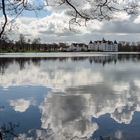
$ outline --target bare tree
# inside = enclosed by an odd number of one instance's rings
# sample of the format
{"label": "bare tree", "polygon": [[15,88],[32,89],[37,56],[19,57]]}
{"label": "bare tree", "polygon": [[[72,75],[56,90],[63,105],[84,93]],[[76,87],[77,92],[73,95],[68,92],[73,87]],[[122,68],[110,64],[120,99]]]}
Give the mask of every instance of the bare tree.
{"label": "bare tree", "polygon": [[[82,20],[84,20],[85,25],[87,21],[92,20],[96,20],[94,19],[101,20],[111,20],[115,12],[125,12],[129,14],[138,14],[136,13],[140,12],[140,4],[139,0],[43,0],[43,3],[41,4],[36,5],[32,2],[29,0],[1,0],[0,6],[0,10],[2,11],[4,18],[4,22],[0,30],[0,38],[1,38],[7,24],[8,24],[8,20],[7,15],[8,17],[11,13],[13,15],[14,13],[15,17],[11,20],[13,20],[19,16],[24,10],[31,11],[41,10],[45,8],[47,6],[59,6],[64,5],[69,9],[65,11],[70,17],[71,15],[71,20],[69,21],[69,25],[74,24],[80,24],[82,18]],[[71,30],[71,25],[70,28]]]}
{"label": "bare tree", "polygon": [[0,39],[1,37],[1,36],[3,33],[5,29],[7,22],[7,17],[5,7],[5,0],[2,0],[2,10],[5,20],[4,18],[4,23],[1,30],[0,35]]}

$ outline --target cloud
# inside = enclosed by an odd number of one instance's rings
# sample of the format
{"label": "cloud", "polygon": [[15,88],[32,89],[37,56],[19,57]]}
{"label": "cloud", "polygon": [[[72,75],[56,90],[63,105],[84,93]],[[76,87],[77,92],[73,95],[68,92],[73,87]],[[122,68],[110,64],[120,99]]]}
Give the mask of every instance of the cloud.
{"label": "cloud", "polygon": [[14,108],[13,109],[17,112],[24,112],[28,109],[31,104],[31,101],[29,100],[22,99],[19,99],[15,100],[10,100],[9,103],[10,101],[10,106]]}
{"label": "cloud", "polygon": [[[44,100],[45,101],[41,104],[40,109],[42,114],[41,121],[43,130],[44,129],[50,129],[54,132],[52,136],[54,140],[58,138],[58,140],[70,138],[75,137],[79,137],[79,139],[83,137],[90,137],[96,131],[101,127],[95,122],[90,122],[91,119],[92,121],[92,117],[96,118],[100,118],[101,116],[106,114],[110,114],[110,117],[116,121],[118,123],[130,124],[133,118],[134,112],[136,111],[140,111],[140,101],[138,97],[139,97],[139,89],[135,88],[135,90],[132,85],[128,85],[132,88],[125,89],[120,91],[120,94],[113,92],[109,85],[107,83],[103,85],[89,86],[83,86],[79,88],[73,88],[69,89],[65,92],[61,93],[61,92],[50,93]],[[122,132],[118,131],[114,134],[116,138],[121,139],[122,136]]]}
{"label": "cloud", "polygon": [[[100,126],[91,118],[100,118],[102,115],[109,114],[112,119],[118,123],[129,124],[132,122],[135,111],[140,111],[140,81],[138,76],[140,69],[139,61],[125,61],[125,63],[120,61],[115,64],[108,65],[104,67],[101,65],[94,63],[91,65],[87,60],[83,61],[72,61],[68,58],[67,63],[56,60],[52,62],[52,60],[48,61],[41,61],[39,66],[33,65],[32,63],[25,65],[24,69],[20,71],[17,66],[13,64],[9,66],[3,76],[5,75],[5,78],[1,80],[4,81],[9,77],[10,77],[8,81],[11,85],[16,83],[22,85],[30,83],[36,85],[42,84],[40,85],[48,85],[48,82],[55,89],[60,86],[60,90],[54,90],[46,96],[42,102],[39,107],[41,115],[41,129],[36,131],[35,137],[50,140],[52,139],[57,140],[66,140],[73,137],[81,139],[88,138],[96,131],[100,130]],[[17,111],[23,112],[26,111],[29,105],[28,100],[21,99],[15,101],[11,100],[11,106]],[[115,137],[119,139],[123,136],[121,131],[115,132]],[[19,70],[22,75],[22,78],[24,73],[25,79],[22,79],[18,74]],[[27,135],[21,134],[20,136],[24,139],[29,137]],[[14,78],[13,79],[7,74],[12,74]],[[17,75],[19,79],[15,78]]]}
{"label": "cloud", "polygon": [[113,20],[116,21],[121,21],[119,22],[125,21],[129,21],[129,20],[131,16],[129,15],[125,12],[115,12],[113,16]]}
{"label": "cloud", "polygon": [[140,14],[134,21],[134,23],[139,24],[140,24]]}
{"label": "cloud", "polygon": [[[102,115],[109,114],[112,119],[113,119],[118,123],[130,124],[132,120],[135,111],[140,111],[140,108],[139,89],[135,88],[130,85],[132,90],[128,89],[127,92],[122,90],[120,94],[112,91],[108,83],[103,85],[89,86],[83,86],[80,88],[72,88],[65,92],[57,92],[48,94],[44,99],[40,106],[41,118],[41,129],[36,131],[34,137],[29,137],[28,135],[22,134],[20,136],[21,139],[30,138],[35,139],[40,138],[48,140],[65,140],[74,138],[75,140],[79,139],[80,140],[85,140],[94,134],[101,127],[97,123],[92,120],[92,117],[96,118],[100,118]],[[114,133],[114,137],[118,139],[123,139],[123,132],[119,130]],[[85,94],[84,89],[86,92]]]}
{"label": "cloud", "polygon": [[[3,87],[32,85],[35,86],[37,85],[44,86],[51,88],[52,93],[51,97],[46,97],[42,105],[41,109],[43,114],[47,116],[48,112],[44,111],[55,111],[51,113],[53,117],[49,116],[51,120],[49,121],[53,121],[55,114],[58,110],[62,113],[57,117],[64,120],[71,119],[67,115],[72,113],[77,116],[74,116],[74,120],[79,120],[78,116],[85,116],[82,118],[89,118],[93,117],[98,118],[102,115],[109,114],[116,122],[121,123],[129,124],[132,120],[134,112],[140,110],[140,100],[139,96],[140,86],[140,81],[138,77],[140,69],[139,62],[137,61],[133,62],[129,61],[123,62],[118,62],[116,65],[110,64],[103,68],[102,65],[96,65],[96,63],[90,64],[88,59],[80,61],[72,61],[71,59],[67,59],[66,63],[61,61],[55,60],[40,61],[40,65],[36,65],[31,62],[25,64],[23,69],[19,69],[18,65],[15,62],[8,66],[4,73],[1,77],[0,85]],[[22,100],[10,101],[11,106],[17,111],[24,112],[29,107],[30,103],[26,101]],[[78,108],[76,112],[80,114],[73,113],[71,107],[68,113],[69,109],[64,110],[65,103],[68,108],[69,108],[69,104],[67,104],[69,100],[73,100],[73,104],[75,102],[74,108]],[[42,120],[42,127],[47,129],[49,119],[47,120]],[[54,110],[50,107],[58,102],[58,104]],[[49,103],[50,108],[46,109],[48,107],[48,102],[52,102],[53,103]],[[79,109],[81,107],[82,113],[81,115]],[[89,105],[87,110],[86,105]],[[97,66],[93,68],[94,64]],[[58,121],[53,123],[59,123]],[[98,59],[100,58],[98,55]]]}
{"label": "cloud", "polygon": [[[139,36],[140,32],[139,27],[140,25],[139,20],[139,16],[137,17],[135,16],[133,17],[124,12],[118,12],[112,13],[114,14],[108,13],[114,18],[110,21],[98,21],[98,19],[92,20],[94,21],[90,21],[86,22],[87,26],[85,26],[85,22],[80,22],[81,26],[74,24],[71,25],[72,29],[71,31],[69,27],[69,22],[72,18],[71,13],[72,8],[68,5],[64,4],[60,6],[60,1],[58,0],[49,1],[51,0],[48,1],[50,5],[42,10],[46,10],[46,15],[44,11],[43,16],[36,18],[33,16],[29,18],[27,12],[18,18],[15,22],[13,31],[9,32],[9,37],[13,39],[18,39],[18,35],[22,33],[23,34],[28,38],[32,38],[40,37],[43,43],[44,42],[89,42],[90,39],[100,39],[104,36],[108,39],[115,40],[113,39],[122,40],[122,33],[124,35],[124,40],[136,41],[139,41],[140,37]],[[99,15],[97,13],[92,11],[93,10],[90,9],[95,7],[95,1],[91,1],[90,3],[86,0],[79,0],[75,1],[73,0],[70,2],[77,6],[78,10],[82,10],[86,11],[87,14],[94,17]],[[106,9],[104,7],[104,12],[107,13]],[[125,5],[126,0],[125,2],[120,1]],[[39,2],[43,4],[41,1]],[[14,28],[17,27],[16,29]],[[131,34],[133,33],[134,35]]]}
{"label": "cloud", "polygon": [[115,132],[115,137],[119,140],[121,140],[123,137],[122,131],[118,130]]}
{"label": "cloud", "polygon": [[139,79],[135,79],[134,82],[136,86],[140,88],[140,80]]}
{"label": "cloud", "polygon": [[91,114],[87,114],[90,112],[88,111],[90,107],[86,105],[86,97],[83,96],[85,95],[76,95],[78,96],[73,95],[63,96],[55,94],[53,94],[49,97],[45,98],[44,102],[42,103],[40,107],[42,115],[41,120],[42,124],[42,128],[47,129],[52,129],[53,133],[54,133],[53,138],[54,140],[58,139],[59,140],[65,139],[63,140],[75,138],[76,137],[80,139],[87,137],[87,138],[91,137],[94,132],[98,129],[98,125],[94,122],[93,124],[92,121]]}
{"label": "cloud", "polygon": [[[49,62],[46,66],[45,62],[43,66],[42,64],[41,67],[36,66],[32,64],[30,65],[25,65],[25,67],[23,70],[19,70],[19,68],[16,68],[16,73],[15,71],[9,72],[9,70],[6,71],[4,75],[1,76],[1,78],[0,85],[5,88],[7,88],[11,86],[28,85],[32,85],[34,86],[39,85],[47,87],[52,88],[52,90],[58,90],[62,91],[66,89],[68,87],[84,85],[90,84],[95,83],[93,84],[99,83],[103,81],[102,76],[100,73],[96,72],[96,73],[89,69],[77,70],[81,67],[74,68],[73,71],[67,71],[67,66],[61,66],[65,69],[59,69],[60,66],[57,63],[55,67],[50,63]],[[73,64],[70,67],[72,70]]]}
{"label": "cloud", "polygon": [[[132,41],[139,41],[139,35],[140,33],[138,19],[137,21],[136,19],[134,23],[130,20],[125,20],[124,22],[122,18],[121,20],[123,21],[117,21],[119,20],[107,22],[100,22],[96,20],[87,22],[87,26],[81,25],[83,26],[76,26],[70,25],[72,26],[72,30],[69,29],[69,22],[70,18],[62,13],[63,14],[55,14],[55,13],[48,16],[39,20],[33,19],[32,20],[28,20],[28,18],[24,18],[24,23],[22,19],[23,18],[18,19],[17,24],[18,29],[10,34],[8,35],[11,36],[11,34],[15,33],[16,38],[18,39],[18,34],[24,33],[27,38],[32,38],[40,37],[43,43],[44,42],[89,42],[90,38],[93,40],[100,39],[103,37],[105,37],[112,40],[116,39],[118,40],[122,40],[122,35],[125,35],[125,40]],[[135,35],[130,35],[133,33]]]}
{"label": "cloud", "polygon": [[[71,25],[73,29],[72,28],[72,32],[69,27],[69,22],[71,18],[63,13],[54,13],[46,17],[42,18],[38,20],[34,18],[28,19],[30,18],[21,17],[21,18],[16,20],[16,23],[15,23],[18,28],[13,30],[9,35],[11,37],[12,33],[13,35],[13,32],[18,40],[18,34],[25,34],[25,36],[33,38],[38,37],[40,37],[41,38],[43,42],[62,42],[66,41],[67,42],[72,41],[74,35],[75,36],[82,35],[87,33],[91,33],[93,31],[97,31],[101,29],[102,25],[102,23],[96,20],[95,21],[91,21],[87,23],[87,26],[73,26]],[[68,39],[69,37],[69,40],[64,40],[67,38]],[[17,36],[16,34],[17,32]]]}
{"label": "cloud", "polygon": [[113,86],[113,90],[119,93],[122,91],[128,90],[129,88],[129,83],[121,83],[117,84],[116,85],[114,84]]}

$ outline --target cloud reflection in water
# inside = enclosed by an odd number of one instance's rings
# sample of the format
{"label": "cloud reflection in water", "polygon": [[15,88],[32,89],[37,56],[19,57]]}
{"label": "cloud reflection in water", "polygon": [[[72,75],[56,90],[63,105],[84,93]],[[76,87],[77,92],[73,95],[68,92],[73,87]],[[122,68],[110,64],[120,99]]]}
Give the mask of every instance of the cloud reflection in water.
{"label": "cloud reflection in water", "polygon": [[31,101],[29,100],[22,99],[19,99],[15,100],[10,100],[10,106],[12,106],[15,111],[20,112],[24,112],[28,109],[31,104]]}
{"label": "cloud reflection in water", "polygon": [[[39,85],[52,88],[52,90],[50,94],[44,97],[44,99],[39,107],[41,114],[41,128],[36,130],[35,135],[36,139],[39,138],[50,140],[71,140],[72,138],[79,139],[83,139],[90,138],[94,132],[100,130],[100,125],[96,121],[92,122],[92,118],[97,118],[97,119],[106,114],[109,114],[112,119],[116,122],[120,124],[129,124],[133,121],[133,116],[136,111],[140,111],[140,78],[139,76],[140,66],[138,62],[133,62],[129,61],[110,64],[106,67],[95,63],[90,64],[89,61],[85,61],[75,62],[70,60],[68,61],[57,62],[49,61],[41,61],[39,66],[32,63],[25,65],[23,69],[17,71],[17,67],[15,65],[11,65],[12,69],[16,68],[17,72],[13,71],[6,70],[4,74],[1,77],[0,86],[5,87],[24,85],[32,85],[34,86]],[[31,104],[28,100],[22,99],[17,100],[11,100],[10,103],[14,110],[19,112],[23,112],[27,110]],[[122,139],[122,132],[119,130],[115,132],[114,137],[118,139]],[[20,134],[21,138],[25,139],[30,136],[28,136],[25,134]]]}

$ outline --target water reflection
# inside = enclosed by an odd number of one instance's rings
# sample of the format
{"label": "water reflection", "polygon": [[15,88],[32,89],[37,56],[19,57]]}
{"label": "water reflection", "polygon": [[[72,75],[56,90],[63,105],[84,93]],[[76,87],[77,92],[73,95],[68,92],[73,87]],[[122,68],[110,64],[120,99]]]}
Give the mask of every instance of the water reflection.
{"label": "water reflection", "polygon": [[55,58],[51,57],[47,58],[48,57],[40,57],[42,58],[36,57],[38,58],[34,57],[24,57],[26,58],[22,57],[18,58],[15,57],[11,58],[9,57],[5,58],[7,57],[2,58],[1,56],[0,61],[0,73],[3,74],[4,74],[5,70],[10,66],[8,65],[12,65],[15,64],[19,66],[20,70],[24,69],[26,65],[32,64],[36,66],[40,66],[40,64],[42,61],[59,62],[67,62],[69,60],[74,61],[72,62],[79,61],[77,62],[84,61],[88,61],[92,64],[93,63],[98,63],[103,65],[103,66],[110,63],[114,62],[115,65],[117,62],[124,61],[129,61],[129,60],[137,62],[140,60],[140,54],[134,54],[136,55],[131,54],[127,55],[129,54],[111,54],[109,55],[104,55],[88,57],[87,56],[81,57],[53,57]]}
{"label": "water reflection", "polygon": [[55,135],[53,135],[54,139],[62,140],[63,139],[72,139],[76,137],[80,138],[78,139],[89,138],[94,132],[94,131],[98,129],[98,126],[96,122],[94,123],[92,123],[92,119],[89,106],[88,105],[88,96],[82,95],[71,95],[65,96],[57,95],[57,92],[56,94],[52,94],[51,97],[47,97],[44,101],[40,108],[41,108],[42,114],[41,120],[42,124],[42,128],[48,128],[48,124],[50,128],[51,128]]}
{"label": "water reflection", "polygon": [[22,99],[19,99],[15,100],[10,100],[10,106],[12,106],[15,111],[21,112],[25,112],[29,107],[31,103],[31,101],[29,100]]}
{"label": "water reflection", "polygon": [[[86,87],[81,87],[84,88],[79,90],[69,89],[66,94],[68,95],[62,95],[59,93],[51,94],[51,96],[46,98],[41,106],[42,114],[41,120],[42,122],[42,128],[47,128],[47,127],[49,123],[51,127],[54,132],[57,136],[58,139],[71,139],[76,136],[80,139],[84,139],[82,138],[86,136],[85,140],[86,139],[91,137],[94,132],[100,128],[96,122],[91,122],[93,116],[95,118],[101,118],[99,117],[106,114],[110,114],[110,117],[114,120],[119,123],[130,124],[132,120],[135,111],[140,111],[140,99],[139,97],[140,89],[136,87],[135,89],[129,90],[129,88],[126,92],[126,90],[122,91],[118,94],[118,92],[113,91],[109,85],[106,85],[106,87],[102,85],[97,86],[96,84],[96,86]],[[79,93],[76,95],[71,95],[71,91],[73,93]],[[87,93],[83,94],[84,91],[87,91]],[[104,87],[101,90],[100,87]]]}
{"label": "water reflection", "polygon": [[[140,79],[139,75],[140,67],[140,55],[124,55],[119,55],[99,56],[79,58],[4,58],[0,58],[0,62],[3,63],[2,68],[2,73],[0,76],[0,94],[2,98],[0,100],[0,123],[11,121],[18,121],[20,124],[20,128],[15,132],[19,135],[13,139],[24,139],[63,140],[103,140],[107,139],[120,140],[135,140],[140,139],[139,133],[140,125],[139,119],[140,115]],[[14,118],[7,117],[9,114]]]}
{"label": "water reflection", "polygon": [[12,137],[18,137],[18,136],[14,131],[15,127],[16,128],[20,126],[18,124],[14,124],[11,122],[7,123],[9,124],[2,124],[0,127],[0,140],[7,139],[12,139]]}

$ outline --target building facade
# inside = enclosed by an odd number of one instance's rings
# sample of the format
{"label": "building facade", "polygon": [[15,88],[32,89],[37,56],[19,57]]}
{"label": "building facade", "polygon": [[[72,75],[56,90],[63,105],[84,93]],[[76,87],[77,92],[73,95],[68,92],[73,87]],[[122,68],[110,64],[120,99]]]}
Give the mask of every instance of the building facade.
{"label": "building facade", "polygon": [[111,42],[113,41],[107,41],[103,39],[102,41],[93,41],[95,42],[90,41],[88,46],[88,50],[91,51],[97,51],[112,52],[118,52],[118,45],[117,41]]}
{"label": "building facade", "polygon": [[86,44],[82,43],[72,43],[69,47],[68,49],[67,47],[67,51],[76,51],[74,52],[87,51],[88,50],[88,46]]}

